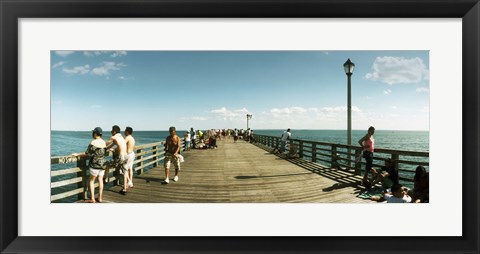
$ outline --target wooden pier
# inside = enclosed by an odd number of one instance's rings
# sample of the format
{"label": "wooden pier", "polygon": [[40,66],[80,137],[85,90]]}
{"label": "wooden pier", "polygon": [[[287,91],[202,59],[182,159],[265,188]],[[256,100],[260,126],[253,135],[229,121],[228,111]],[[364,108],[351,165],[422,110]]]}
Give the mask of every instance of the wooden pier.
{"label": "wooden pier", "polygon": [[[174,168],[171,168],[170,184],[164,184],[165,174],[163,166],[163,142],[144,145],[136,147],[134,188],[129,188],[126,195],[119,194],[121,187],[111,183],[104,188],[104,202],[117,203],[300,203],[370,203],[374,201],[357,198],[358,194],[364,191],[364,187],[360,185],[361,179],[359,172],[360,163],[348,163],[348,159],[340,157],[348,149],[352,150],[351,156],[358,152],[355,148],[343,145],[306,141],[290,140],[290,148],[295,147],[300,148],[297,158],[289,158],[271,153],[272,147],[276,146],[278,139],[274,137],[256,135],[256,143],[250,143],[240,140],[236,142],[231,139],[217,140],[218,149],[194,149],[182,153],[186,161],[182,163],[178,182],[173,182]],[[68,179],[52,182],[52,189],[67,185],[77,184],[77,189],[51,195],[52,202],[76,195],[80,202],[87,197],[87,173],[85,161],[74,157],[52,157],[52,164],[60,163],[77,162],[77,168],[52,171],[52,176],[71,175]],[[428,153],[387,150],[379,150],[403,163],[423,163],[398,159],[400,155],[417,156],[428,159]],[[112,174],[108,177],[112,183],[119,181]],[[149,167],[148,172],[143,170]],[[330,156],[328,160],[323,157]],[[423,162],[426,166],[429,162]]]}
{"label": "wooden pier", "polygon": [[361,178],[353,173],[323,167],[318,164],[296,159],[288,160],[268,152],[260,147],[241,140],[235,143],[231,140],[217,141],[218,149],[199,149],[181,153],[185,156],[185,162],[181,164],[178,183],[172,181],[174,175],[172,170],[169,184],[162,184],[165,174],[163,166],[157,167],[145,173],[134,178],[134,188],[128,190],[127,195],[124,196],[118,193],[122,187],[116,186],[104,191],[104,200],[108,202],[147,203],[165,202],[172,203],[268,203],[291,202],[352,203],[363,202],[367,201],[355,196],[364,189],[359,185]]}

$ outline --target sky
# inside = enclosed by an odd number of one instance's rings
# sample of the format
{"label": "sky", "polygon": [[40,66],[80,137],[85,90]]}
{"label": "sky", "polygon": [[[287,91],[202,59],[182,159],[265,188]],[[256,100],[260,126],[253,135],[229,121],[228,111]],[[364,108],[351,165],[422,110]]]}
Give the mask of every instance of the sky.
{"label": "sky", "polygon": [[347,76],[342,65],[349,59],[355,64],[351,82],[352,100],[352,130],[365,130],[372,125],[378,130],[429,130],[429,51],[424,51],[51,51],[51,130],[87,131],[99,126],[108,130],[114,125],[130,126],[135,130],[167,130],[171,125],[181,129],[206,129],[247,128],[246,114],[254,115],[248,124],[251,129],[336,129],[343,130],[347,128]]}

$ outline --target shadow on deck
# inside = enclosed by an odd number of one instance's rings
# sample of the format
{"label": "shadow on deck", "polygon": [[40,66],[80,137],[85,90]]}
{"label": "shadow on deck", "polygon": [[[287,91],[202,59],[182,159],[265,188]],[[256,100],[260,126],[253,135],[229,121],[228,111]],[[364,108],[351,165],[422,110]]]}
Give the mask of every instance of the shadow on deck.
{"label": "shadow on deck", "polygon": [[[347,171],[334,169],[300,159],[285,159],[265,151],[270,149],[259,144],[254,145],[243,141],[235,143],[231,140],[223,140],[218,142],[219,149],[197,150],[182,153],[185,158],[185,162],[181,164],[180,181],[167,184],[163,183],[165,176],[163,167],[158,167],[134,178],[135,188],[129,190],[125,196],[119,194],[120,186],[114,186],[108,190],[105,190],[104,199],[109,202],[132,203],[371,203],[372,201],[355,197],[365,189],[360,185],[361,177]],[[173,169],[170,176],[173,178]]]}

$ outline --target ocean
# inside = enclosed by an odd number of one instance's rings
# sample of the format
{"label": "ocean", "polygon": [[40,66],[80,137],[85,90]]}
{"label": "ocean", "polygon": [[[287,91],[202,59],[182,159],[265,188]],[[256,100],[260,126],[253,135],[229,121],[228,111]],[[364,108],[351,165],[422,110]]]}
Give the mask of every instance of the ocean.
{"label": "ocean", "polygon": [[[376,130],[374,135],[376,148],[429,152],[429,131],[402,131]],[[51,131],[51,156],[62,156],[84,151],[91,140],[91,131]],[[332,143],[347,144],[347,130],[292,130],[292,138]],[[135,131],[133,134],[137,145],[163,141],[169,135],[168,131]],[[279,136],[286,130],[254,130],[254,134],[264,135]],[[359,139],[366,135],[366,130],[352,130],[352,144],[357,145]],[[182,137],[186,130],[179,130],[177,133]],[[110,135],[107,131],[103,138],[107,140]]]}

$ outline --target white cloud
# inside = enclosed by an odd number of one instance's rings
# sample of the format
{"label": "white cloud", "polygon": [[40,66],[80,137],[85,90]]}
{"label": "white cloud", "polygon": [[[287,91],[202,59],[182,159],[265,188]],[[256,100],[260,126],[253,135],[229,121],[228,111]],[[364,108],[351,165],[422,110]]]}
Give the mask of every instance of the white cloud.
{"label": "white cloud", "polygon": [[190,118],[193,120],[198,121],[206,121],[209,119],[205,117],[195,116]]}
{"label": "white cloud", "polygon": [[89,65],[85,65],[83,66],[77,66],[73,68],[69,69],[67,68],[63,68],[63,72],[67,73],[68,74],[86,74],[90,72],[90,67]]}
{"label": "white cloud", "polygon": [[110,57],[115,58],[115,57],[119,57],[127,55],[127,51],[85,51],[82,53],[86,56],[91,57],[98,56],[106,54],[110,54]]}
{"label": "white cloud", "polygon": [[219,118],[225,121],[243,121],[246,116],[246,114],[251,114],[251,113],[248,109],[244,108],[232,110],[227,109],[226,107],[222,107],[222,108],[212,110],[209,112],[214,114]]}
{"label": "white cloud", "polygon": [[127,55],[127,52],[125,51],[113,51],[115,52],[110,55],[110,56],[114,58],[117,57],[119,57]]}
{"label": "white cloud", "polygon": [[61,50],[63,51],[55,51],[56,54],[62,57],[65,57],[69,55],[74,53],[76,51],[67,51]]}
{"label": "white cloud", "polygon": [[103,75],[107,76],[110,75],[110,72],[120,70],[121,67],[125,67],[126,65],[122,63],[108,62],[103,62],[102,66],[92,69],[92,74],[98,75],[102,76]]}
{"label": "white cloud", "polygon": [[395,110],[397,109],[397,106],[391,106],[388,108]]}
{"label": "white cloud", "polygon": [[123,76],[119,76],[118,79],[121,80],[127,80],[127,78]]}
{"label": "white cloud", "polygon": [[421,87],[422,88],[417,88],[416,91],[417,93],[421,93],[424,92],[425,93],[429,93],[429,88]]}
{"label": "white cloud", "polygon": [[392,93],[393,92],[389,89],[385,90],[384,89],[384,94],[387,95]]}
{"label": "white cloud", "polygon": [[100,51],[84,51],[83,53],[84,55],[89,57],[98,56],[102,54],[104,52]]}
{"label": "white cloud", "polygon": [[52,67],[52,68],[56,68],[61,66],[65,64],[67,62],[59,61],[61,62],[55,63]]}
{"label": "white cloud", "polygon": [[418,57],[414,58],[394,57],[388,56],[382,57],[377,57],[374,62],[372,68],[372,72],[365,75],[366,80],[379,81],[390,85],[397,84],[404,84],[417,83],[423,80],[429,80],[429,71],[423,61],[423,60]]}

